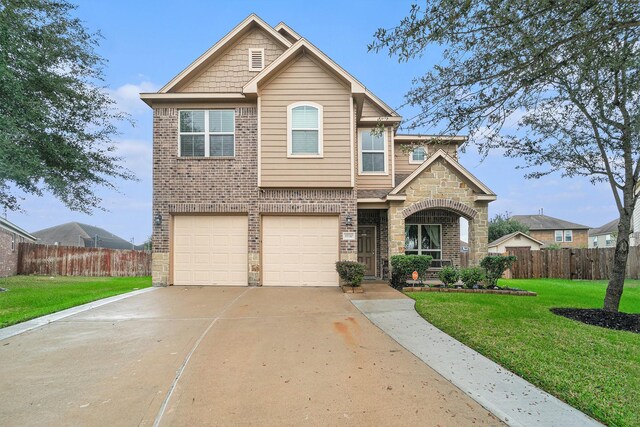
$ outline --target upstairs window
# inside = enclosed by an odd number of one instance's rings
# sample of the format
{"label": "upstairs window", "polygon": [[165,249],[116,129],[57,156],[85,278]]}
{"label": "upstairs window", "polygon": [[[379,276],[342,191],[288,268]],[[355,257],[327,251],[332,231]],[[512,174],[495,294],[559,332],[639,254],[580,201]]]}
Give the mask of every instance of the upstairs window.
{"label": "upstairs window", "polygon": [[607,246],[611,246],[613,245],[613,241],[612,236],[611,234],[607,234],[605,237],[605,245]]}
{"label": "upstairs window", "polygon": [[249,49],[249,71],[261,71],[264,67],[264,49],[262,48],[259,49],[255,48],[253,49]]}
{"label": "upstairs window", "polygon": [[360,134],[360,173],[387,174],[386,147],[386,131],[380,133],[369,131],[362,131]]}
{"label": "upstairs window", "polygon": [[419,164],[423,162],[426,158],[426,151],[424,147],[415,147],[411,153],[410,162],[411,163],[415,164]]}
{"label": "upstairs window", "polygon": [[564,241],[567,242],[571,242],[573,241],[572,230],[565,230],[564,233]]}
{"label": "upstairs window", "polygon": [[295,157],[321,157],[323,148],[322,137],[323,109],[321,105],[313,103],[293,103],[288,108],[288,155]]}
{"label": "upstairs window", "polygon": [[555,233],[555,241],[558,242],[562,242],[563,240],[563,231],[561,230],[556,230]]}
{"label": "upstairs window", "polygon": [[235,114],[234,110],[196,110],[188,111],[182,110],[180,113],[180,147],[179,152],[181,157],[231,157],[235,156]]}

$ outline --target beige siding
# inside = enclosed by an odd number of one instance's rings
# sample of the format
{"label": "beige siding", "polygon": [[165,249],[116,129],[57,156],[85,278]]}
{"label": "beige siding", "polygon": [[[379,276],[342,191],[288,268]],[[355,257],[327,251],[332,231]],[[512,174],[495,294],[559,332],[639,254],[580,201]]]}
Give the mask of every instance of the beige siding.
{"label": "beige siding", "polygon": [[535,242],[520,235],[517,235],[506,241],[501,243],[496,246],[489,246],[488,251],[491,253],[505,253],[508,247],[528,247],[532,250],[540,250],[542,246]]}
{"label": "beige siding", "polygon": [[284,52],[282,46],[274,41],[272,37],[262,30],[257,28],[250,32],[225,52],[208,68],[174,92],[241,92],[244,85],[257,75],[259,71],[249,71],[248,58],[248,49],[253,48],[265,48],[265,67],[267,66]]}
{"label": "beige siding", "polygon": [[[389,189],[393,188],[393,184],[392,180],[393,174],[392,156],[393,140],[393,135],[391,127],[386,129],[387,139],[387,151],[386,155],[388,174],[386,175],[360,173],[360,168],[358,164],[356,171],[357,173],[357,188],[361,190],[376,189]],[[356,136],[356,162],[359,158],[360,142],[360,130],[368,130],[371,128],[358,128]]]}
{"label": "beige siding", "polygon": [[363,103],[362,116],[363,117],[375,117],[388,116],[388,115],[372,104],[369,100],[365,99]]}
{"label": "beige siding", "polygon": [[[395,173],[398,175],[407,175],[412,173],[420,164],[412,164],[409,162],[410,158],[410,152],[404,151],[402,147],[405,147],[409,145],[396,142],[395,145]],[[440,144],[436,146],[432,145],[426,145],[425,147],[428,157],[439,149],[443,149],[444,151],[455,159],[457,159],[457,148],[456,144]]]}
{"label": "beige siding", "polygon": [[[296,60],[261,89],[260,98],[261,154],[261,187],[351,187],[350,120],[351,92],[326,70],[305,54]],[[302,101],[314,102],[323,106],[323,158],[287,158],[287,106],[293,103]]]}

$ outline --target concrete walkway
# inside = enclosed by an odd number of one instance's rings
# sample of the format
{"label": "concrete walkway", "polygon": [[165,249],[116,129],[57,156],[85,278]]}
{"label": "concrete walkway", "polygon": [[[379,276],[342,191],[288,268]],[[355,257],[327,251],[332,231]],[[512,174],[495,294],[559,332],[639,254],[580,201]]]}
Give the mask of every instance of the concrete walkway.
{"label": "concrete walkway", "polygon": [[497,418],[367,320],[338,288],[171,287],[153,290],[90,309],[0,341],[0,420],[9,425],[261,425],[417,425],[436,426],[503,425]]}
{"label": "concrete walkway", "polygon": [[367,284],[373,291],[373,295],[367,298],[359,298],[357,294],[351,297],[353,304],[371,321],[400,344],[510,426],[542,426],[575,427],[602,426],[586,415],[536,387],[447,335],[427,322],[414,310],[415,300],[390,295],[401,294],[387,286],[386,290],[381,288],[376,284]]}

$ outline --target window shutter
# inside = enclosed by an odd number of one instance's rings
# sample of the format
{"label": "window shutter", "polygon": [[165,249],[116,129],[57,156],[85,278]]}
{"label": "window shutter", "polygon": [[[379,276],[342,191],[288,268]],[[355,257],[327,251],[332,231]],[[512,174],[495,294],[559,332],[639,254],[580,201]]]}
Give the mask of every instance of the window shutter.
{"label": "window shutter", "polygon": [[249,71],[261,71],[264,67],[264,49],[249,49]]}

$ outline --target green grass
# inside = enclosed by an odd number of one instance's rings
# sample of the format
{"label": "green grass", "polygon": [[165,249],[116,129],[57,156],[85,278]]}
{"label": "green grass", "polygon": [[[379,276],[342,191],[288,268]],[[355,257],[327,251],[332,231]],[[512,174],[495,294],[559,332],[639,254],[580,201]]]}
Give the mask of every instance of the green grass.
{"label": "green grass", "polygon": [[9,290],[5,292],[0,292],[0,328],[8,326],[41,316],[100,299],[151,286],[151,277],[76,277],[58,276],[54,277],[42,276],[14,276],[6,278],[0,278],[0,287]]}
{"label": "green grass", "polygon": [[[593,417],[611,426],[640,426],[640,334],[613,330],[587,325],[555,315],[548,310],[553,307],[602,308],[606,285],[605,281],[574,281],[549,279],[533,280],[502,280],[499,284],[538,292],[537,297],[478,294],[433,293],[408,293],[416,302],[416,310],[433,325],[534,384]],[[620,308],[623,312],[640,313],[640,281],[626,281]]]}

